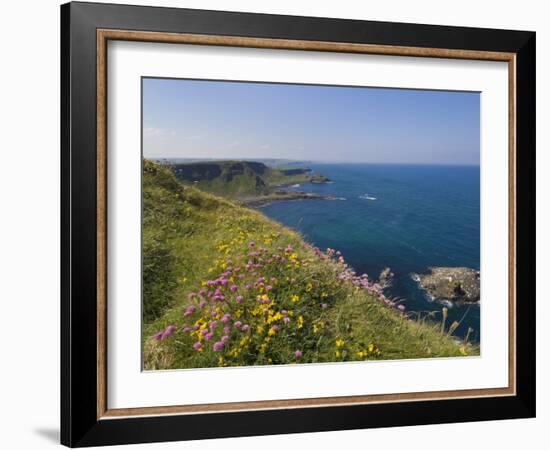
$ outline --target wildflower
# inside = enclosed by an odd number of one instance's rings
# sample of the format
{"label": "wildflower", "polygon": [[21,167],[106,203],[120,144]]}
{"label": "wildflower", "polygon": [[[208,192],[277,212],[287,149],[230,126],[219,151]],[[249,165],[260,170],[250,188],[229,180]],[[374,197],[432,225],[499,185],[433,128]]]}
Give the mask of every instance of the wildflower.
{"label": "wildflower", "polygon": [[156,333],[153,337],[153,339],[158,340],[162,340],[162,338],[164,331],[160,331]]}
{"label": "wildflower", "polygon": [[287,324],[290,322],[290,318],[288,317],[284,317],[283,320],[284,323]]}
{"label": "wildflower", "polygon": [[200,330],[200,333],[204,336],[209,333],[209,330],[205,328],[205,329]]}
{"label": "wildflower", "polygon": [[256,246],[254,245],[256,245],[254,241],[250,241],[248,244],[249,247],[252,248]]}
{"label": "wildflower", "polygon": [[243,300],[243,296],[240,295],[236,297],[236,302],[240,304],[242,303],[244,299]]}
{"label": "wildflower", "polygon": [[322,309],[326,309],[328,308],[328,304],[326,303],[322,303],[321,306]]}
{"label": "wildflower", "polygon": [[240,329],[242,325],[242,322],[238,321],[237,320],[234,324],[235,328]]}
{"label": "wildflower", "polygon": [[460,345],[459,350],[461,354],[461,355],[466,356],[467,354],[465,347],[466,346],[461,346]]}
{"label": "wildflower", "polygon": [[294,357],[295,355],[296,359],[300,359],[302,356],[302,352],[301,350],[296,350],[294,353]]}
{"label": "wildflower", "polygon": [[344,346],[345,345],[345,341],[339,338],[340,339],[337,339],[335,343],[336,343],[336,347],[340,348]]}
{"label": "wildflower", "polygon": [[226,313],[227,314],[224,314],[220,320],[221,320],[221,322],[225,324],[225,323],[229,322],[231,318],[230,314]]}
{"label": "wildflower", "polygon": [[192,329],[190,328],[192,327],[187,326],[185,327],[184,327],[182,331],[184,332],[182,333],[188,334],[190,333]]}
{"label": "wildflower", "polygon": [[185,317],[190,316],[194,314],[196,310],[196,307],[193,305],[191,305],[187,307],[184,313],[184,315]]}
{"label": "wildflower", "polygon": [[225,345],[223,342],[219,341],[217,342],[215,342],[213,346],[213,350],[214,352],[218,352],[222,350],[224,350],[223,349]]}
{"label": "wildflower", "polygon": [[205,300],[201,300],[199,304],[199,306],[202,310],[207,304],[207,301]]}
{"label": "wildflower", "polygon": [[177,329],[175,325],[169,325],[164,331],[162,335],[161,339],[165,339],[171,336],[176,330]]}
{"label": "wildflower", "polygon": [[230,288],[231,292],[236,292],[238,289],[239,288],[235,285],[232,285]]}
{"label": "wildflower", "polygon": [[298,318],[297,323],[297,328],[300,329],[303,327],[304,320],[302,315],[301,314]]}
{"label": "wildflower", "polygon": [[398,305],[397,308],[399,311],[404,312],[405,310],[405,306],[403,305]]}
{"label": "wildflower", "polygon": [[280,328],[276,325],[273,325],[268,332],[268,336],[274,336],[277,332],[279,329]]}
{"label": "wildflower", "polygon": [[230,337],[228,335],[224,335],[224,337],[223,335],[220,341],[225,344],[225,343],[229,341]]}
{"label": "wildflower", "polygon": [[229,334],[231,330],[231,326],[225,326],[223,329],[223,330],[225,334]]}
{"label": "wildflower", "polygon": [[241,331],[244,332],[248,332],[250,330],[250,326],[248,324],[244,324],[243,326],[242,324]]}
{"label": "wildflower", "polygon": [[218,323],[215,319],[214,321],[210,322],[209,326],[211,330],[215,329],[217,327]]}
{"label": "wildflower", "polygon": [[196,296],[196,294],[192,292],[188,294],[188,299],[191,300]]}
{"label": "wildflower", "polygon": [[298,302],[300,299],[300,297],[298,295],[294,294],[293,296],[292,294],[291,301],[294,303]]}
{"label": "wildflower", "polygon": [[213,337],[214,336],[212,332],[207,332],[204,337],[206,339],[204,340],[210,341]]}
{"label": "wildflower", "polygon": [[201,342],[195,342],[193,345],[194,350],[198,351],[202,351],[202,346]]}

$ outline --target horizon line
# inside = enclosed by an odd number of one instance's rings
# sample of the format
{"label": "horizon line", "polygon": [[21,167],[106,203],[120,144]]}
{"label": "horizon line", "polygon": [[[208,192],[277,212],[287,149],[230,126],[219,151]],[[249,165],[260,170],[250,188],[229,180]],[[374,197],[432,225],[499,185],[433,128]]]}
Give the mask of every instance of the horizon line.
{"label": "horizon line", "polygon": [[195,162],[205,161],[209,161],[213,162],[218,161],[235,161],[258,162],[264,160],[285,161],[299,163],[332,164],[361,164],[384,165],[403,165],[420,166],[424,165],[435,166],[455,166],[480,167],[481,163],[453,163],[431,162],[406,162],[362,161],[323,160],[301,159],[277,158],[262,157],[258,158],[211,158],[183,157],[171,156],[167,157],[163,156],[147,157],[142,155],[143,159],[164,160],[172,160],[176,159],[191,160],[195,160]]}

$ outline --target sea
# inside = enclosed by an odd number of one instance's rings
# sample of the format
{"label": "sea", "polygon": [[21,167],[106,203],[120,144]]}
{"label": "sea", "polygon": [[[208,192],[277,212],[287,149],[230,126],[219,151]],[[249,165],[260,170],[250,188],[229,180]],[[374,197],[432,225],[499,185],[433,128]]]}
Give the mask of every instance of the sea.
{"label": "sea", "polygon": [[312,170],[328,177],[331,181],[325,184],[303,184],[287,188],[337,198],[336,200],[300,200],[275,202],[260,208],[267,216],[300,232],[308,242],[322,249],[331,248],[341,251],[345,259],[358,274],[366,273],[375,280],[384,268],[389,267],[394,274],[392,286],[385,291],[388,296],[398,298],[410,315],[441,323],[442,307],[448,307],[447,326],[456,320],[461,324],[454,334],[461,337],[466,335],[468,328],[473,328],[468,339],[480,342],[480,305],[454,305],[432,300],[413,278],[411,274],[425,272],[430,266],[467,267],[480,270],[480,171],[478,166],[353,164],[318,164],[307,164]]}

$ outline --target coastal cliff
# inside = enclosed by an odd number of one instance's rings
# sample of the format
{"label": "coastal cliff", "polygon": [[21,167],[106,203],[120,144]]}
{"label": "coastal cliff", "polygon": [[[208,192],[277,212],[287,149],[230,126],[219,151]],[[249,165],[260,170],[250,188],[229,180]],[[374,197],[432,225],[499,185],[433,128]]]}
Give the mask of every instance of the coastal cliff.
{"label": "coastal cliff", "polygon": [[479,347],[441,332],[440,324],[411,319],[392,299],[385,297],[381,284],[365,275],[356,274],[339,252],[331,249],[323,251],[310,245],[297,232],[269,219],[258,211],[243,207],[231,200],[205,192],[189,182],[181,183],[169,168],[144,160],[143,170],[143,360],[145,369],[173,369],[199,367],[400,359],[475,355],[479,354]]}

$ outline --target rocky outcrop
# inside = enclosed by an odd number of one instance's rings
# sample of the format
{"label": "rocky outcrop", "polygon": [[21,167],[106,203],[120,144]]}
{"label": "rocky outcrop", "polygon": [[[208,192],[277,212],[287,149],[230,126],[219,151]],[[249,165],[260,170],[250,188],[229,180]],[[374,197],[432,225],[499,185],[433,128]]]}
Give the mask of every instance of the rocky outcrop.
{"label": "rocky outcrop", "polygon": [[478,303],[480,300],[480,276],[479,271],[470,268],[460,267],[430,267],[427,273],[423,274],[412,274],[413,277],[428,294],[433,300],[446,300],[455,303]]}

